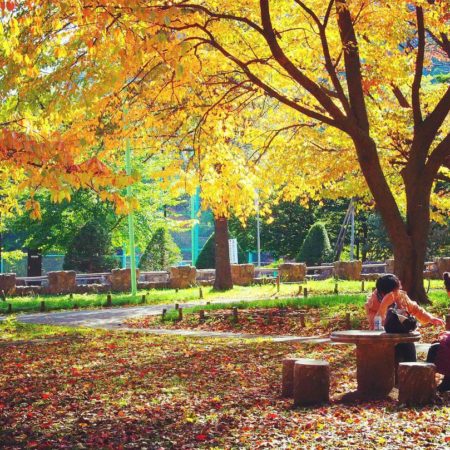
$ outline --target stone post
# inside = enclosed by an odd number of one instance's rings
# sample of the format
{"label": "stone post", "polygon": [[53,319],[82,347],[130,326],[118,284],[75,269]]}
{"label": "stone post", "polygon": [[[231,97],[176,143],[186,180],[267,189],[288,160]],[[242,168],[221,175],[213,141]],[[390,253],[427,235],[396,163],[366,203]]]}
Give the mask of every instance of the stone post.
{"label": "stone post", "polygon": [[180,266],[176,267],[170,267],[170,273],[169,286],[173,289],[188,288],[194,286],[196,283],[196,276],[197,272],[195,267],[189,266]]}
{"label": "stone post", "polygon": [[14,293],[16,289],[16,274],[14,273],[3,273],[5,274],[0,274],[0,294],[3,290],[5,294],[10,295],[14,294]]}
{"label": "stone post", "polygon": [[384,262],[386,263],[385,273],[392,274],[394,273],[394,259],[388,259]]}
{"label": "stone post", "polygon": [[[110,279],[111,283],[111,289],[114,291],[127,291],[131,289],[131,269],[127,268],[128,269],[112,269]],[[139,279],[139,270],[136,270],[136,278]]]}
{"label": "stone post", "polygon": [[255,269],[253,264],[232,264],[231,267],[232,278],[233,284],[237,285],[246,286],[253,284],[255,273]]}
{"label": "stone post", "polygon": [[439,274],[439,278],[443,278],[444,271],[445,272],[450,272],[450,257],[438,257],[440,258],[435,258],[435,263]]}
{"label": "stone post", "polygon": [[361,278],[362,262],[357,260],[353,261],[340,261],[334,262],[334,266],[333,273],[334,276],[340,279],[347,280],[360,280]]}
{"label": "stone post", "polygon": [[278,270],[279,275],[282,281],[287,282],[300,282],[304,281],[306,274],[306,264],[302,263],[285,263],[279,265]]}
{"label": "stone post", "polygon": [[48,272],[47,276],[48,278],[48,286],[47,290],[49,294],[64,294],[68,293],[75,292],[76,288],[76,271],[54,271],[52,272]]}

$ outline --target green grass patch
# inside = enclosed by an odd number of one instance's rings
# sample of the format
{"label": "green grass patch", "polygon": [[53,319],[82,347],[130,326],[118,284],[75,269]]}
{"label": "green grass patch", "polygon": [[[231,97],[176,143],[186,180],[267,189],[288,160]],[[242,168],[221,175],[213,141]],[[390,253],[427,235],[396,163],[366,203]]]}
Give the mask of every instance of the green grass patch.
{"label": "green grass patch", "polygon": [[[207,301],[224,300],[263,300],[286,297],[295,297],[307,287],[310,298],[333,294],[337,284],[339,298],[343,299],[345,295],[353,295],[358,294],[365,296],[374,289],[375,281],[364,282],[364,292],[362,292],[362,281],[348,281],[331,279],[316,281],[309,281],[302,283],[282,283],[278,289],[274,282],[262,285],[246,286],[235,286],[231,291],[216,291],[211,287],[201,287],[203,299]],[[25,312],[36,312],[40,311],[42,301],[45,301],[45,311],[97,308],[106,306],[107,293],[100,294],[73,294],[73,296],[65,295],[49,295],[22,297],[8,297],[6,302],[0,300],[0,314],[6,314],[11,303],[12,313]],[[112,306],[134,306],[143,304],[141,296],[146,295],[145,304],[149,305],[192,302],[200,300],[200,287],[176,290],[172,289],[146,290],[140,290],[137,295],[133,296],[129,293],[112,293]],[[441,303],[445,302],[446,295],[442,288],[442,280],[431,280],[430,287],[432,293],[435,288],[441,293],[440,298]],[[428,281],[425,281],[425,286],[428,287]]]}
{"label": "green grass patch", "polygon": [[89,334],[92,334],[93,330],[86,328],[65,327],[52,325],[38,325],[18,322],[15,315],[11,315],[0,322],[0,341],[7,341],[28,340],[67,336],[77,336]]}

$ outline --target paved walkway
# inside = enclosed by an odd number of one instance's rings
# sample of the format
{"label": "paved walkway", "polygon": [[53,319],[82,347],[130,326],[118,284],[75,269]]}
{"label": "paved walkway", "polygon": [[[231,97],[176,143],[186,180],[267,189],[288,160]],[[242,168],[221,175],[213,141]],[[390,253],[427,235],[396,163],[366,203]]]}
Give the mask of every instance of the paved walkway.
{"label": "paved walkway", "polygon": [[[122,307],[87,310],[42,313],[24,314],[18,316],[18,320],[25,323],[68,326],[78,326],[102,329],[114,329],[124,331],[160,335],[171,335],[197,337],[210,337],[244,339],[267,339],[277,342],[298,342],[315,344],[328,343],[332,343],[328,337],[320,336],[307,337],[303,336],[287,335],[260,335],[241,333],[206,331],[202,330],[164,329],[146,329],[131,328],[123,326],[123,322],[128,319],[150,315],[160,315],[163,309],[174,309],[174,304],[164,304],[162,305],[154,305],[134,307]],[[418,353],[427,353],[430,344],[416,343],[416,348]],[[206,302],[199,303],[188,303],[180,304],[183,308],[187,308],[200,305],[204,305]],[[227,303],[231,303],[237,300],[228,300]],[[333,343],[333,345],[342,345]]]}

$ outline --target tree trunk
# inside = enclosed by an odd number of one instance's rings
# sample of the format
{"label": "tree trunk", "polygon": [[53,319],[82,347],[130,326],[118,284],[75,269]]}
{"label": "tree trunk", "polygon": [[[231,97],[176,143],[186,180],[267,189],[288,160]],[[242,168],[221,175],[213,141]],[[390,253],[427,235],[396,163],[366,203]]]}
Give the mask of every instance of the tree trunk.
{"label": "tree trunk", "polygon": [[225,290],[232,289],[233,285],[231,273],[231,268],[229,255],[228,232],[228,222],[226,217],[219,217],[214,220],[215,226],[215,275],[214,290]]}
{"label": "tree trunk", "polygon": [[431,184],[416,174],[404,176],[407,207],[407,218],[403,218],[382,171],[376,151],[376,145],[370,137],[361,133],[353,137],[361,168],[376,203],[377,208],[382,218],[393,247],[395,263],[394,271],[400,279],[403,287],[411,298],[419,303],[430,303],[423,285],[423,275],[430,218],[429,212]]}

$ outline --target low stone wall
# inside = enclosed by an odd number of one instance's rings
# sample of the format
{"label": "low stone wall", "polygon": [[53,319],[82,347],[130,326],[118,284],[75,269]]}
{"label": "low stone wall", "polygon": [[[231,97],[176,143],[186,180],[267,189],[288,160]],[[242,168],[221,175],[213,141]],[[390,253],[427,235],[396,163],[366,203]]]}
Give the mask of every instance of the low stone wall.
{"label": "low stone wall", "polygon": [[334,263],[334,268],[333,272],[334,276],[340,279],[347,280],[361,280],[362,261],[338,261]]}
{"label": "low stone wall", "polygon": [[253,264],[231,264],[231,270],[232,280],[233,284],[243,286],[247,286],[253,284],[253,280],[255,276],[255,268]]}
{"label": "low stone wall", "polygon": [[180,266],[178,267],[171,267],[170,272],[169,287],[174,289],[178,289],[187,288],[196,285],[196,268],[191,266]]}
{"label": "low stone wall", "polygon": [[54,272],[50,272],[47,274],[48,280],[48,286],[46,290],[49,294],[62,294],[75,292],[76,288],[76,271],[56,271]]}
{"label": "low stone wall", "polygon": [[6,295],[13,295],[16,289],[16,274],[14,273],[9,273],[7,274],[0,274],[0,294],[3,290]]}
{"label": "low stone wall", "polygon": [[443,274],[446,272],[450,272],[450,257],[442,257],[438,258],[435,258],[435,262],[439,276],[439,278],[443,278]]}
{"label": "low stone wall", "polygon": [[[111,287],[111,291],[127,291],[131,289],[131,269],[127,268],[128,269],[112,269],[110,279]],[[139,270],[136,270],[136,278],[139,279]]]}
{"label": "low stone wall", "polygon": [[306,264],[302,263],[285,263],[278,266],[278,273],[282,282],[300,282],[304,281],[306,275],[307,269]]}

